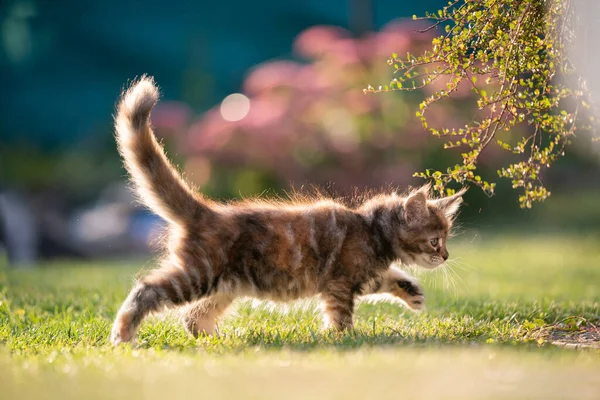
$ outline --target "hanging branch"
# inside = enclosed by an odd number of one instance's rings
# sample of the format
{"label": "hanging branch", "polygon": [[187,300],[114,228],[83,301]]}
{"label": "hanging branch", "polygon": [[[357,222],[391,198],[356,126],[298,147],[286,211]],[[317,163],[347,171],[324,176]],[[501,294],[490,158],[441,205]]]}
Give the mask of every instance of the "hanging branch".
{"label": "hanging branch", "polygon": [[[591,112],[582,112],[591,108],[583,81],[577,78],[567,50],[574,40],[573,27],[574,16],[570,0],[455,0],[434,14],[427,14],[423,19],[432,20],[433,24],[422,31],[444,28],[446,33],[433,39],[431,49],[420,55],[407,54],[404,58],[394,53],[387,63],[394,68],[396,78],[388,84],[375,89],[370,85],[364,92],[412,91],[431,85],[434,81],[442,79],[446,85],[423,100],[416,113],[426,131],[435,136],[446,138],[445,148],[462,148],[462,163],[447,168],[445,172],[426,170],[414,175],[432,181],[437,191],[453,193],[447,187],[450,182],[470,183],[480,187],[488,195],[494,195],[495,183],[484,180],[478,173],[478,162],[481,154],[488,146],[493,145],[519,156],[518,160],[498,170],[499,177],[511,180],[513,188],[522,190],[519,200],[521,207],[531,208],[533,202],[545,200],[550,194],[540,179],[540,174],[562,156],[577,130],[590,129],[594,121]],[[447,100],[461,85],[469,85],[476,97],[479,111],[475,118],[462,129],[435,128],[429,125],[427,113],[433,104]],[[497,139],[501,131],[510,132],[511,139],[507,142]],[[529,134],[515,133],[515,127],[524,126]]]}

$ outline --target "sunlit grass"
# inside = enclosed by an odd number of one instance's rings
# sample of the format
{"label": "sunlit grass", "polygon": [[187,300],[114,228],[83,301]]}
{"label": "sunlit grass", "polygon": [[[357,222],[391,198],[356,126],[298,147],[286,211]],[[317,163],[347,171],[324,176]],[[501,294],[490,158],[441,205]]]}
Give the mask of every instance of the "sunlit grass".
{"label": "sunlit grass", "polygon": [[425,394],[419,398],[439,398],[445,395],[500,398],[515,391],[548,398],[570,397],[560,384],[575,383],[577,398],[592,398],[598,387],[597,372],[600,368],[600,355],[597,350],[573,351],[553,347],[539,334],[541,329],[574,316],[595,324],[600,314],[600,249],[597,236],[534,236],[491,237],[466,234],[452,243],[450,269],[418,274],[426,289],[428,310],[416,315],[395,304],[362,302],[357,309],[356,330],[342,334],[321,331],[321,317],[314,302],[304,302],[290,306],[258,305],[240,300],[219,325],[219,335],[195,339],[186,334],[173,316],[151,318],[140,327],[137,347],[111,348],[107,341],[112,319],[139,269],[152,267],[152,263],[98,263],[81,265],[71,262],[43,265],[33,270],[13,270],[0,266],[0,385],[9,398],[51,397],[90,398],[122,397],[155,398],[174,396],[201,397],[283,398],[339,397],[370,398],[408,393]]}

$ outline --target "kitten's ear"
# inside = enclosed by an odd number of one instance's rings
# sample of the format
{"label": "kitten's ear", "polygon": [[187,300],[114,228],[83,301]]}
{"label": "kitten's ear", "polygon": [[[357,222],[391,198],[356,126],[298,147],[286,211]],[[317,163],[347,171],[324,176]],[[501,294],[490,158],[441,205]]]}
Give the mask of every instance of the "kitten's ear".
{"label": "kitten's ear", "polygon": [[406,200],[403,209],[404,218],[409,225],[416,225],[420,224],[424,219],[428,217],[429,213],[427,205],[427,197],[426,192],[421,189],[411,194]]}
{"label": "kitten's ear", "polygon": [[428,198],[431,190],[431,185],[430,183],[426,183],[426,184],[422,186],[414,192],[416,193],[420,193],[419,192],[424,194],[426,198]]}
{"label": "kitten's ear", "polygon": [[467,188],[463,188],[459,191],[451,196],[435,200],[431,202],[442,211],[448,219],[452,219],[458,210],[463,201],[462,197],[467,190]]}

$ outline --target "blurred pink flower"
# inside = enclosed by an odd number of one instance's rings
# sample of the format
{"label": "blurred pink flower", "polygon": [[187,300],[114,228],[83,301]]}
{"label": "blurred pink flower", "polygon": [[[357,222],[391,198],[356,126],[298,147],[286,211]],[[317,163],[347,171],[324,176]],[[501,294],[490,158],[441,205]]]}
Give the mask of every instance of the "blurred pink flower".
{"label": "blurred pink flower", "polygon": [[302,56],[309,58],[317,58],[324,55],[331,50],[331,48],[338,40],[350,37],[349,32],[342,28],[330,26],[315,26],[305,30],[296,37],[293,46],[295,51]]}
{"label": "blurred pink flower", "polygon": [[366,114],[373,111],[376,106],[377,100],[372,96],[365,96],[364,93],[357,91],[349,91],[346,95],[346,103],[350,111],[355,114]]}
{"label": "blurred pink flower", "polygon": [[295,83],[294,87],[300,91],[304,92],[315,91],[326,91],[331,90],[335,87],[336,83],[328,79],[326,75],[324,75],[322,70],[319,70],[318,65],[311,64],[307,65],[302,65],[294,82]]}
{"label": "blurred pink flower", "polygon": [[[415,29],[425,28],[424,24],[400,22],[386,25],[383,30],[354,38],[343,28],[320,26],[309,28],[299,35],[294,43],[296,53],[312,60],[307,64],[291,61],[272,61],[259,65],[248,74],[242,89],[250,101],[249,112],[241,119],[231,123],[222,119],[219,104],[190,125],[183,148],[189,154],[200,159],[189,168],[198,170],[199,177],[217,176],[220,170],[237,171],[250,168],[278,180],[281,185],[314,183],[322,186],[334,181],[338,192],[349,192],[353,186],[380,187],[388,184],[405,185],[412,181],[412,172],[425,167],[420,163],[441,146],[441,142],[427,134],[414,114],[422,97],[417,93],[384,93],[377,95],[364,95],[361,89],[369,83],[391,81],[394,71],[385,63],[394,51],[403,55],[408,51],[419,54],[435,33],[416,33]],[[437,122],[444,126],[459,126],[464,123],[460,105],[447,102],[430,121],[430,125]],[[469,95],[469,91],[461,87],[461,94]],[[210,160],[210,170],[205,167],[205,160]],[[439,86],[447,83],[440,79]],[[174,117],[170,123],[175,126]]]}
{"label": "blurred pink flower", "polygon": [[252,98],[250,104],[250,110],[247,116],[239,122],[239,125],[245,128],[258,130],[265,129],[270,125],[276,125],[285,114],[288,107],[285,100],[280,97],[282,96],[268,96],[265,95]]}
{"label": "blurred pink flower", "polygon": [[244,92],[250,95],[256,95],[280,86],[294,86],[298,74],[303,66],[292,61],[275,61],[273,62],[267,62],[252,70],[243,84]]}
{"label": "blurred pink flower", "polygon": [[160,102],[154,109],[151,117],[153,126],[159,131],[176,132],[187,126],[192,113],[189,107],[184,102],[170,101],[165,102]]}
{"label": "blurred pink flower", "polygon": [[396,53],[400,55],[405,55],[410,49],[413,39],[406,29],[397,24],[390,24],[385,27],[383,31],[376,34],[376,39],[373,44],[374,50],[374,56],[391,58],[392,53]]}
{"label": "blurred pink flower", "polygon": [[192,123],[188,131],[187,137],[188,141],[189,149],[197,152],[214,151],[226,144],[230,137],[232,132],[232,126],[237,123],[225,121],[221,116],[218,108],[217,108],[208,111],[201,117]]}
{"label": "blurred pink flower", "polygon": [[333,41],[329,47],[329,53],[324,54],[336,67],[343,67],[343,65],[360,63],[362,58],[359,47],[362,41],[351,38],[341,38],[334,42]]}

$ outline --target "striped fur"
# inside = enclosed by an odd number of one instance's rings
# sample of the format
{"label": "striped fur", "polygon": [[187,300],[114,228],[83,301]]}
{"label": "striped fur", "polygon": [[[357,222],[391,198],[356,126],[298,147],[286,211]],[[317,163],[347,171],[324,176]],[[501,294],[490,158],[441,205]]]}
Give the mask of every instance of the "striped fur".
{"label": "striped fur", "polygon": [[444,199],[429,199],[429,187],[423,187],[404,196],[395,194],[375,196],[357,207],[347,207],[333,200],[318,199],[288,202],[246,201],[228,204],[211,202],[190,188],[170,163],[155,138],[149,120],[150,113],[158,98],[158,90],[150,77],[142,77],[124,93],[119,104],[115,121],[118,147],[141,201],[170,224],[167,246],[161,266],[137,282],[120,309],[113,326],[111,341],[115,344],[132,340],[139,325],[145,316],[166,306],[188,306],[185,321],[186,328],[193,334],[213,332],[216,320],[236,297],[244,296],[283,301],[321,295],[329,325],[338,331],[351,327],[355,297],[374,293],[389,293],[401,299],[413,310],[424,306],[423,292],[416,280],[400,270],[389,267],[393,261],[433,268],[441,264],[448,256],[445,242],[464,191]]}

